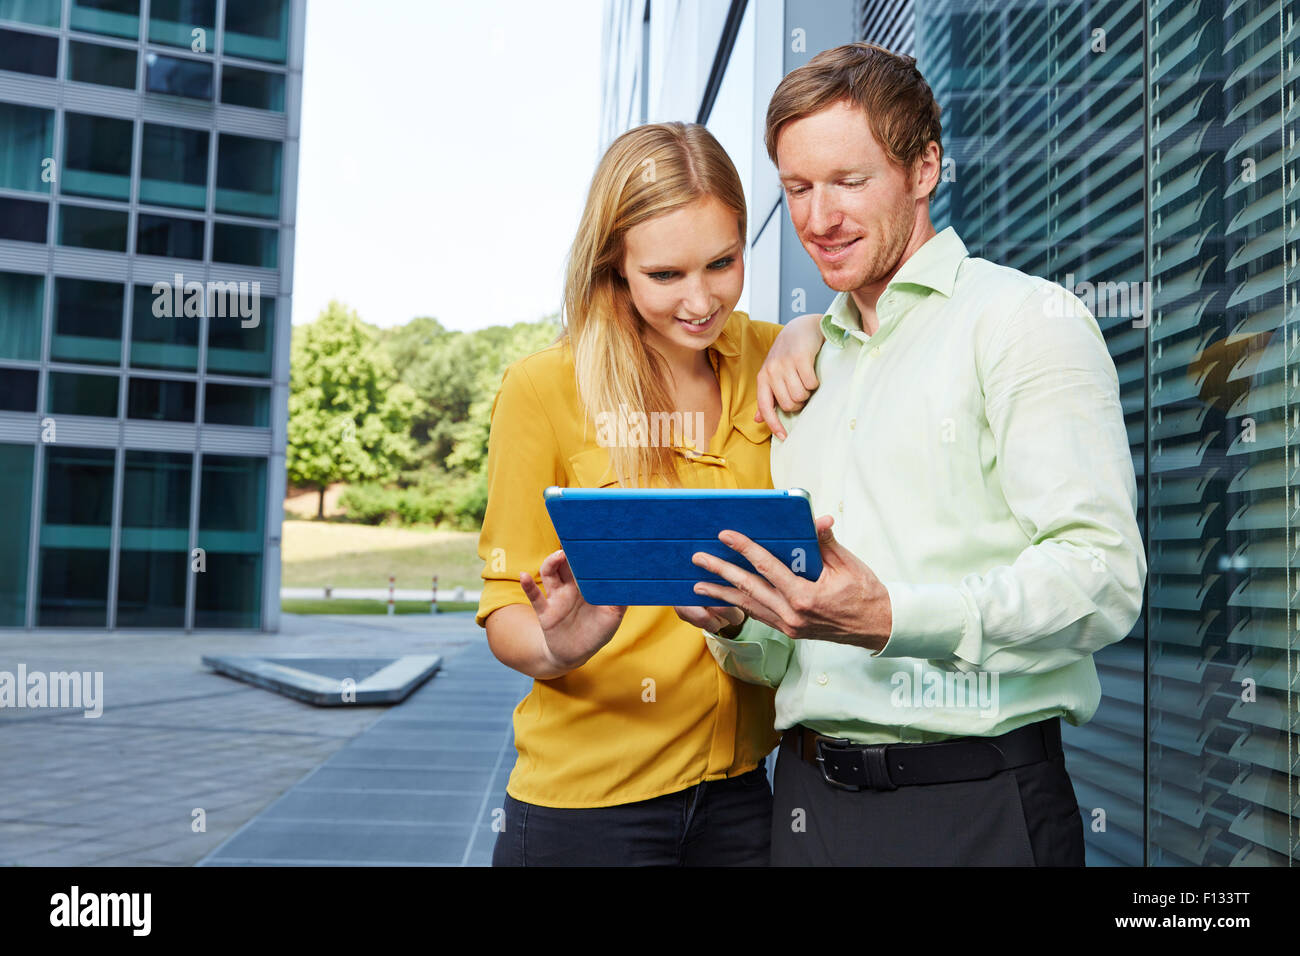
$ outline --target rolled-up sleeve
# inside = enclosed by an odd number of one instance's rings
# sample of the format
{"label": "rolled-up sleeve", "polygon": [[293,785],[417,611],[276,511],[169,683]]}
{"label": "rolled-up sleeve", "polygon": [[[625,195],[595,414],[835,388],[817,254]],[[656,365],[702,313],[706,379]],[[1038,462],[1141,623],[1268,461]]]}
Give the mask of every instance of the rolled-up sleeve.
{"label": "rolled-up sleeve", "polygon": [[1043,282],[992,334],[981,356],[986,418],[995,443],[997,473],[1007,504],[1031,543],[1009,564],[970,574],[953,586],[885,581],[894,617],[889,641],[876,657],[922,657],[949,669],[1033,674],[1061,668],[1127,636],[1140,613],[1147,564],[1136,518],[1136,486],[1114,364],[1095,320],[1079,300],[1058,285]]}
{"label": "rolled-up sleeve", "polygon": [[521,572],[528,572],[541,588],[540,566],[545,557],[561,547],[542,498],[546,487],[563,483],[556,436],[539,394],[525,368],[518,363],[507,368],[491,410],[487,474],[487,505],[477,550],[484,564],[481,574],[484,584],[476,617],[477,624],[484,627],[487,617],[498,608],[512,604],[531,605],[519,582]]}
{"label": "rolled-up sleeve", "polygon": [[778,687],[788,668],[793,646],[792,640],[781,632],[750,617],[734,639],[723,638],[709,631],[702,631],[709,649],[719,666],[727,673],[745,682],[772,687]]}

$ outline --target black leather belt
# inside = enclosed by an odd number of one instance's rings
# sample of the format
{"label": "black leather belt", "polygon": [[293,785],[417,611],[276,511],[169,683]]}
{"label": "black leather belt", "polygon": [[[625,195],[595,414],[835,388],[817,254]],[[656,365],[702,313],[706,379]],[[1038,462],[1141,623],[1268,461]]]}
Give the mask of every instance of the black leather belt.
{"label": "black leather belt", "polygon": [[785,732],[806,762],[818,767],[828,784],[846,790],[893,790],[899,787],[986,779],[1002,771],[1043,761],[1061,754],[1060,717],[1055,717],[1027,725],[994,737],[964,737],[930,743],[865,745],[822,735],[799,724]]}

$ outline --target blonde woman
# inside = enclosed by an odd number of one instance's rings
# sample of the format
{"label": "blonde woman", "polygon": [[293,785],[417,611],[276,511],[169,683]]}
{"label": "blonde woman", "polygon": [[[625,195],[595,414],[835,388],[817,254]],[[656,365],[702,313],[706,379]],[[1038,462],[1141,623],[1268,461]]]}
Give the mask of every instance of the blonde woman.
{"label": "blonde woman", "polygon": [[[566,327],[555,344],[508,367],[492,409],[486,514],[479,545],[485,583],[477,617],[498,660],[536,680],[513,714],[517,760],[508,782],[504,826],[495,845],[493,865],[577,864],[766,865],[769,857],[771,795],[762,760],[776,745],[772,689],[738,681],[718,668],[699,631],[669,608],[591,606],[581,598],[542,501],[548,485],[725,488],[770,487],[769,428],[759,417],[759,370],[783,327],[733,311],[743,289],[746,212],[741,182],[725,151],[703,126],[669,123],[638,127],[615,139],[598,166],[569,259],[565,292]],[[766,407],[774,396],[790,411],[807,399],[813,357],[823,341],[814,317],[792,323],[764,374]],[[611,441],[611,437],[641,433],[616,422],[655,412],[680,412],[683,429],[648,441]]]}

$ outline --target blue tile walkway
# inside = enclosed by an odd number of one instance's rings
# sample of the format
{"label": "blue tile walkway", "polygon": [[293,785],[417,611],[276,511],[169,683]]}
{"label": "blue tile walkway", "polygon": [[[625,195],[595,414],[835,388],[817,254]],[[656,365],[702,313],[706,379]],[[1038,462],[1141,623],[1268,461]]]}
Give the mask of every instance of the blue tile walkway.
{"label": "blue tile walkway", "polygon": [[198,862],[202,866],[334,865],[489,865],[494,842],[493,811],[503,806],[505,786],[515,758],[511,725],[512,709],[530,688],[530,679],[499,664],[483,640],[445,659],[442,670],[398,706],[394,707]]}

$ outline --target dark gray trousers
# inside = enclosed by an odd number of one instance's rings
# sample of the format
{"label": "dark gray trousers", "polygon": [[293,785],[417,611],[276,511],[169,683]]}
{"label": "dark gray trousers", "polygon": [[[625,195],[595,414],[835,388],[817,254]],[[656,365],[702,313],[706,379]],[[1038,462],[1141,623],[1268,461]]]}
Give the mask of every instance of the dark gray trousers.
{"label": "dark gray trousers", "polygon": [[771,845],[773,866],[1084,866],[1083,822],[1062,755],[1038,763],[1001,772],[985,780],[902,787],[892,791],[845,791],[826,783],[819,769],[801,760],[794,734],[783,735],[775,771]]}

